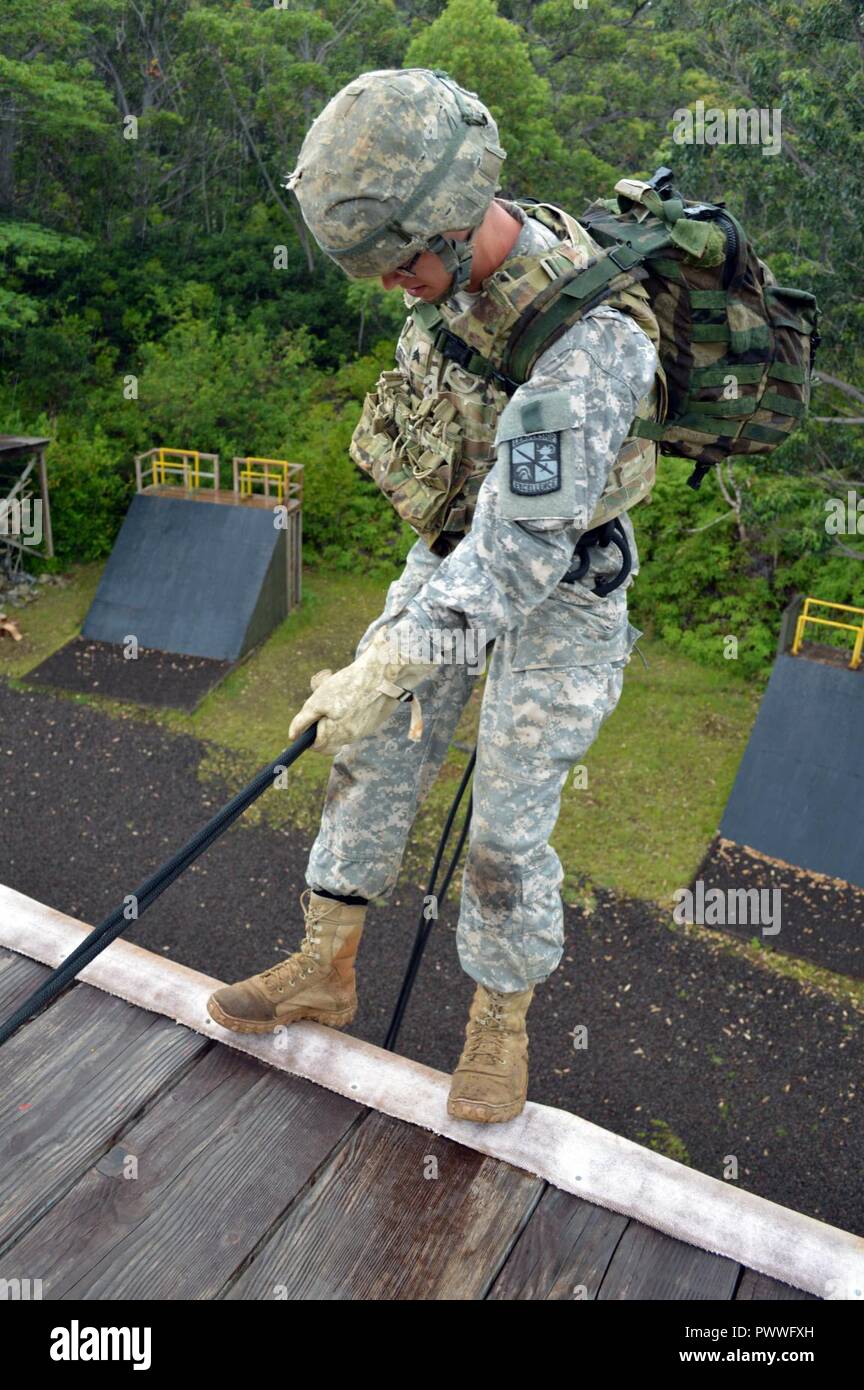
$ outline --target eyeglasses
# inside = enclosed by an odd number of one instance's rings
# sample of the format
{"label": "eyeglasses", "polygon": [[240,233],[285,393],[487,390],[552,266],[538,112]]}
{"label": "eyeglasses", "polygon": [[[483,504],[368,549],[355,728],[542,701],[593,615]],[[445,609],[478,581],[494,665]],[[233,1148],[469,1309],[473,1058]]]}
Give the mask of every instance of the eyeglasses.
{"label": "eyeglasses", "polygon": [[391,273],[406,276],[411,275],[416,262],[423,253],[422,248],[407,262],[402,265],[396,267]]}

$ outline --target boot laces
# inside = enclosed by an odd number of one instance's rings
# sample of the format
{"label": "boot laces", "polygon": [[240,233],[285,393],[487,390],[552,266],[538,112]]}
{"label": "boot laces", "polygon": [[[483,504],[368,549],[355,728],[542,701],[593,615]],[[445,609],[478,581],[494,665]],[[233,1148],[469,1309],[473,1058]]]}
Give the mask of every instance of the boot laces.
{"label": "boot laces", "polygon": [[482,1012],[468,1024],[469,1043],[464,1057],[467,1062],[474,1062],[484,1055],[496,1066],[502,1064],[507,1032],[504,1022],[500,1000],[492,995]]}
{"label": "boot laces", "polygon": [[[306,929],[305,934],[297,953],[276,964],[263,973],[261,978],[276,989],[277,993],[283,993],[286,986],[295,983],[298,979],[305,978],[314,973],[320,967],[320,922],[323,909],[311,904],[311,889],[307,888],[300,896],[301,909],[304,913]],[[310,898],[304,903],[308,893]]]}

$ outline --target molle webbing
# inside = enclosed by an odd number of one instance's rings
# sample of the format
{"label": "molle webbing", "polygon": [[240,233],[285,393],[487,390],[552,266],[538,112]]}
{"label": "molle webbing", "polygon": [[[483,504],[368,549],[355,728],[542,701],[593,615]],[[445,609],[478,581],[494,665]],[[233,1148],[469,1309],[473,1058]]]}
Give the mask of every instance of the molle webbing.
{"label": "molle webbing", "polygon": [[[355,462],[371,475],[397,511],[431,547],[445,554],[469,528],[481,484],[494,462],[497,422],[506,400],[529,377],[539,356],[591,307],[602,302],[633,316],[659,349],[659,330],[645,290],[622,264],[627,258],[610,259],[574,218],[549,204],[524,205],[525,212],[556,232],[558,244],[537,252],[509,257],[488,279],[466,309],[446,299],[440,304],[415,302],[397,345],[397,370],[382,372],[375,391],[368,394],[349,449]],[[601,524],[648,495],[654,482],[657,450],[655,440],[630,434],[620,449],[591,525]],[[645,419],[657,416],[658,404],[666,404],[661,373],[651,393],[640,401],[637,416]]]}
{"label": "molle webbing", "polygon": [[662,168],[648,181],[622,178],[614,187],[618,198],[596,200],[579,219],[606,251],[638,256],[648,276],[646,287],[661,331],[660,356],[665,375],[669,406],[656,420],[636,420],[631,435],[654,440],[661,452],[692,459],[696,464],[689,485],[698,487],[704,472],[733,455],[767,455],[786,439],[807,414],[814,351],[818,341],[818,305],[810,292],[778,285],[768,266],[755,253],[742,226],[725,206],[685,200],[671,188],[672,171]]}

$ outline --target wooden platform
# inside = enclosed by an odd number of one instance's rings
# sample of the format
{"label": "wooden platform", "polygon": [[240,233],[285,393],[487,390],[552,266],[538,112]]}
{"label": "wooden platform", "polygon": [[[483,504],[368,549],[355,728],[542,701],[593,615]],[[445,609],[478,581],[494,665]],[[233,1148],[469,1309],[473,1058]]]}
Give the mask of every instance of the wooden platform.
{"label": "wooden platform", "polygon": [[259,494],[242,495],[229,489],[216,490],[205,488],[185,488],[180,485],[164,484],[148,484],[140,489],[141,494],[221,505],[263,509],[271,511],[278,505],[283,505],[288,513],[298,512],[302,503],[296,498],[285,499],[276,495],[270,496]]}
{"label": "wooden platform", "polygon": [[[513,1142],[513,1125],[462,1125],[466,1144],[380,1112],[363,1101],[371,1086],[363,1061],[405,1076],[422,1105],[426,1068],[312,1023],[286,1029],[287,1045],[333,1068],[336,1089],[359,1092],[356,1100],[290,1073],[284,1060],[271,1064],[165,1017],[202,976],[119,940],[90,967],[128,994],[131,978],[152,975],[154,1009],[142,1007],[79,981],[0,1048],[0,1279],[41,1278],[44,1299],[395,1299],[804,1300],[813,1295],[569,1192],[481,1148]],[[48,968],[15,950],[0,949],[0,1018],[5,1018],[45,977]],[[70,920],[8,890],[0,890],[2,939],[18,930],[33,937],[44,912],[47,936]],[[857,1258],[856,1238],[788,1212],[829,1244],[839,1238],[838,1259]],[[541,1106],[528,1106],[545,1125],[574,1118]],[[651,1172],[655,1161],[681,1171],[686,1184],[692,1172],[644,1150]],[[743,1193],[729,1194],[781,1214],[786,1210]],[[269,1038],[246,1040],[252,1050],[280,1045]],[[609,1135],[625,1155],[639,1148]],[[681,1188],[677,1204],[687,1210],[692,1202]],[[694,1183],[715,1182],[693,1172]]]}

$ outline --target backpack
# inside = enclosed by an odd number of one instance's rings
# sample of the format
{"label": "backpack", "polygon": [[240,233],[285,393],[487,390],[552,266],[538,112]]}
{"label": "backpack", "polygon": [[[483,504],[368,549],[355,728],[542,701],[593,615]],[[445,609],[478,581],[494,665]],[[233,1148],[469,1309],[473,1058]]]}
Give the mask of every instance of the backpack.
{"label": "backpack", "polygon": [[[616,184],[617,199],[597,200],[576,220],[604,252],[582,269],[569,270],[552,282],[516,323],[497,367],[452,333],[439,330],[435,346],[479,375],[494,377],[511,394],[529,378],[537,357],[590,309],[641,282],[660,328],[660,359],[668,405],[660,421],[635,418],[629,436],[656,440],[659,453],[692,459],[696,465],[687,483],[695,489],[713,465],[732,455],[772,453],[802,421],[809,405],[819,312],[815,297],[807,291],[779,286],[767,265],[756,254],[738,220],[721,204],[707,204],[685,199],[672,187],[672,171],[662,166],[648,182],[626,178]],[[515,199],[523,210],[554,229],[561,226],[561,212],[530,198]],[[418,311],[436,315],[427,305]]]}
{"label": "backpack", "polygon": [[692,459],[697,464],[687,483],[697,489],[705,473],[716,463],[732,455],[770,455],[802,421],[808,409],[820,314],[815,297],[807,291],[778,285],[768,266],[756,255],[739,221],[721,204],[707,204],[685,199],[672,187],[672,171],[662,166],[648,182],[622,178],[615,187],[617,199],[595,201],[578,220],[619,267],[641,266],[648,273],[644,284],[661,331],[660,359],[666,375],[668,407],[663,423],[636,419],[631,434],[656,439],[661,453]]}

